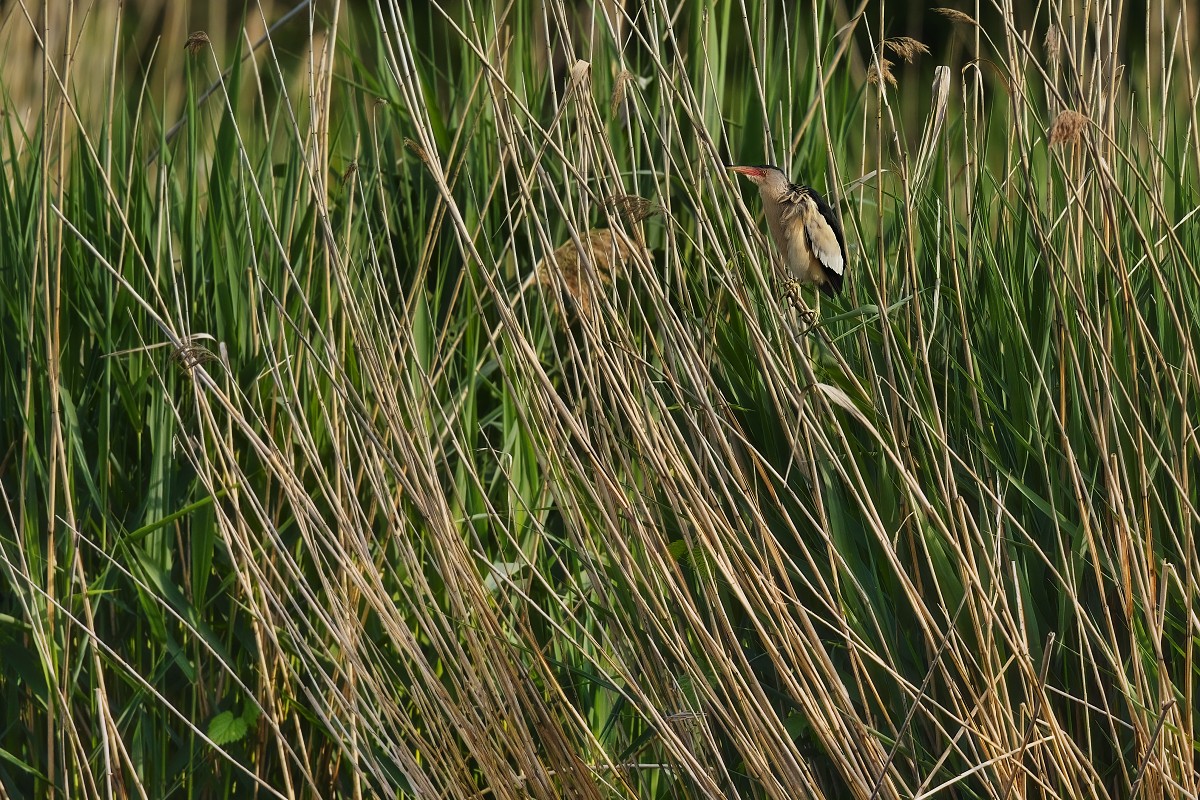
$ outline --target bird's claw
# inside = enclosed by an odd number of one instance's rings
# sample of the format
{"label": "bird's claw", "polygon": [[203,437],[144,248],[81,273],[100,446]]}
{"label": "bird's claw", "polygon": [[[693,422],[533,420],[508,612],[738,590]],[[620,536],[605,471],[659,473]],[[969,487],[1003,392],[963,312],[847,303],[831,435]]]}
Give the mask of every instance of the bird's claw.
{"label": "bird's claw", "polygon": [[787,278],[782,288],[783,299],[787,300],[793,309],[797,312],[802,330],[802,332],[806,332],[816,325],[819,318],[818,312],[807,307],[803,301],[802,286],[800,282],[793,278]]}
{"label": "bird's claw", "polygon": [[786,278],[782,288],[782,295],[784,299],[788,300],[791,305],[798,310],[801,308],[802,302],[801,286],[799,282],[793,278]]}

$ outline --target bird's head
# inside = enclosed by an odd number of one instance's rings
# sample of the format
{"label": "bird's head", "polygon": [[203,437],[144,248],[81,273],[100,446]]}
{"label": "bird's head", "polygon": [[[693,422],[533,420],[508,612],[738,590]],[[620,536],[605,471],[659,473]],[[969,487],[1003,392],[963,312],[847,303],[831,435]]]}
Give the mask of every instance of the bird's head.
{"label": "bird's head", "polygon": [[764,195],[782,195],[787,189],[789,181],[785,173],[777,167],[772,165],[744,166],[733,165],[727,168],[746,177],[758,186]]}

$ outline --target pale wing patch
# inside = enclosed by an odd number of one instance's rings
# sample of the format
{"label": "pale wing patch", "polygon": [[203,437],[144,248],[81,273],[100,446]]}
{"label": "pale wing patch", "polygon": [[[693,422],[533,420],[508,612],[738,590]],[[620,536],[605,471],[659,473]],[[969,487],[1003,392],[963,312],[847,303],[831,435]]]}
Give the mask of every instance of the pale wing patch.
{"label": "pale wing patch", "polygon": [[786,259],[789,270],[795,274],[797,278],[807,282],[818,282],[824,277],[819,274],[813,274],[810,265],[812,257],[808,236],[803,225],[790,224],[785,227],[788,253]]}
{"label": "pale wing patch", "polygon": [[803,201],[806,206],[804,219],[808,245],[813,253],[826,269],[840,276],[844,274],[845,266],[840,245],[833,229],[819,212],[813,200],[807,197]]}
{"label": "pale wing patch", "polygon": [[811,255],[807,236],[803,231],[804,226],[795,224],[803,210],[803,197],[793,192],[780,199],[781,209],[779,226],[785,266],[797,278],[803,281],[812,282],[820,277],[808,274]]}

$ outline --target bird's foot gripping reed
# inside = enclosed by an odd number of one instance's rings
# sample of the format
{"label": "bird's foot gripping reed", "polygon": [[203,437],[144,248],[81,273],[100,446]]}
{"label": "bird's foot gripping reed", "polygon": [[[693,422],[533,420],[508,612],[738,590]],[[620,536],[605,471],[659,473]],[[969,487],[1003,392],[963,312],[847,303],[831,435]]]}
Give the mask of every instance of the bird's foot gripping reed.
{"label": "bird's foot gripping reed", "polygon": [[819,311],[808,307],[805,303],[803,297],[802,282],[789,276],[784,278],[780,291],[780,298],[788,303],[797,313],[800,327],[800,333],[805,333],[817,324],[819,320]]}

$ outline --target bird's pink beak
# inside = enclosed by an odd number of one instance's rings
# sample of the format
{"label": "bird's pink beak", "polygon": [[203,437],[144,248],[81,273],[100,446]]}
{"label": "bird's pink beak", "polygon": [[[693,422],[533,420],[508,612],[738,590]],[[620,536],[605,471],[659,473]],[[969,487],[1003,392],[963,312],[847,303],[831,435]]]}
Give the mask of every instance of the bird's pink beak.
{"label": "bird's pink beak", "polygon": [[749,166],[744,166],[732,165],[727,167],[728,170],[744,175],[756,183],[762,180],[765,176],[765,172],[762,168]]}

